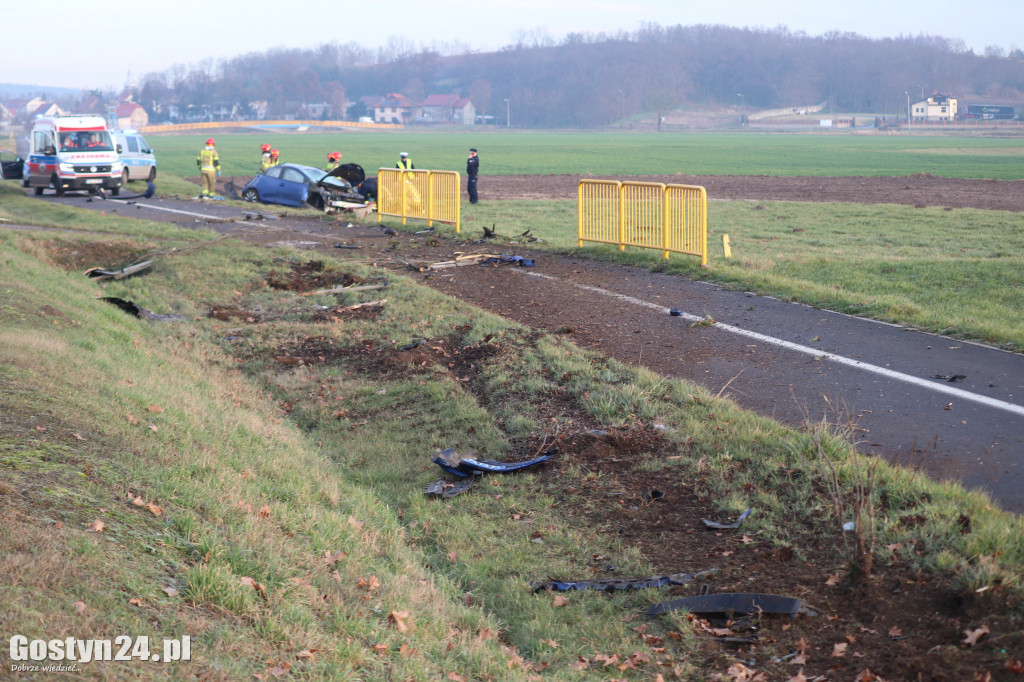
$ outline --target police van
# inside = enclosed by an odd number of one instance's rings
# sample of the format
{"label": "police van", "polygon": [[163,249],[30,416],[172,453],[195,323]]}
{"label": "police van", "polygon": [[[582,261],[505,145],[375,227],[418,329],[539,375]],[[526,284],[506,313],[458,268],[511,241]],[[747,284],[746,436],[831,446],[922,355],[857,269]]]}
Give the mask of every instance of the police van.
{"label": "police van", "polygon": [[156,168],[157,164],[153,150],[142,135],[133,129],[113,131],[113,137],[117,152],[122,164],[122,183],[126,184],[131,180],[155,180],[157,173]]}
{"label": "police van", "polygon": [[122,166],[105,120],[101,115],[73,115],[42,116],[35,120],[29,138],[29,148],[23,175],[23,186],[34,188],[36,195],[41,195],[46,188],[53,188],[58,196],[63,196],[66,191],[85,190],[95,194],[99,189],[109,190],[112,195],[118,195],[122,182]]}

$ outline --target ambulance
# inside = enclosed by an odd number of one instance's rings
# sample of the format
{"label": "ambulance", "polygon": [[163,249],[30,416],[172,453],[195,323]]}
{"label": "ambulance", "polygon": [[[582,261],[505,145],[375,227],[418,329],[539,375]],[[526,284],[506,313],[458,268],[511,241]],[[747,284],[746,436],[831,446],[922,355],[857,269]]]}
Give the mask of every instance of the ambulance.
{"label": "ambulance", "polygon": [[66,191],[87,191],[95,194],[99,189],[107,190],[113,195],[118,195],[122,184],[122,165],[112,139],[105,119],[98,115],[73,115],[41,116],[34,121],[29,140],[29,148],[23,176],[23,186],[34,188],[35,195],[41,195],[46,188],[53,188],[58,196],[63,196]]}

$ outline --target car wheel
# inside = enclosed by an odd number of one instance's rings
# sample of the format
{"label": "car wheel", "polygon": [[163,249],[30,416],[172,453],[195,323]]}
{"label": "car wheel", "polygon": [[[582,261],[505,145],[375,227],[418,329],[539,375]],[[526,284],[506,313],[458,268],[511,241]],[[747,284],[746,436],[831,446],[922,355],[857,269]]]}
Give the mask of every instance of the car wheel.
{"label": "car wheel", "polygon": [[44,188],[40,186],[38,186],[34,188],[34,193],[37,197],[43,194]]}
{"label": "car wheel", "polygon": [[148,178],[149,181],[153,181],[155,180],[157,175],[157,171],[155,167],[151,167],[151,169]]}
{"label": "car wheel", "polygon": [[61,185],[57,177],[55,175],[50,182],[53,186],[57,197],[63,197],[65,194],[65,189]]}
{"label": "car wheel", "polygon": [[118,196],[120,193],[120,187],[115,187],[111,189],[111,195],[114,196]]}
{"label": "car wheel", "polygon": [[127,185],[130,180],[129,170],[127,167],[122,170],[122,184]]}
{"label": "car wheel", "polygon": [[314,208],[320,211],[324,211],[326,206],[323,196],[319,195],[314,195],[309,202]]}
{"label": "car wheel", "polygon": [[250,202],[259,202],[259,194],[255,188],[248,188],[243,191],[242,196],[243,200]]}

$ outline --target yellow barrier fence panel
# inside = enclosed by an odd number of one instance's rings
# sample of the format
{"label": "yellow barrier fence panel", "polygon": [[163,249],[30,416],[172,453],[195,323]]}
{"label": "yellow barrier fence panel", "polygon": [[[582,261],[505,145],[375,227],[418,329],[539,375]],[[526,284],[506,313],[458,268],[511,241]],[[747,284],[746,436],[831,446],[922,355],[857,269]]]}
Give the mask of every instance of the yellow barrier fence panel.
{"label": "yellow barrier fence panel", "polygon": [[623,182],[622,193],[623,236],[620,248],[627,246],[664,249],[664,195],[665,185],[658,183],[634,182]]}
{"label": "yellow barrier fence panel", "polygon": [[380,168],[377,175],[378,181],[377,201],[378,223],[382,215],[388,215],[402,217],[404,225],[405,219],[403,211],[403,184],[402,171],[398,169]]}
{"label": "yellow barrier fence panel", "polygon": [[666,211],[666,222],[671,227],[667,231],[667,240],[665,244],[666,258],[669,251],[700,256],[702,265],[707,265],[707,200],[705,188],[700,186],[678,185],[666,185],[665,197]]}
{"label": "yellow barrier fence panel", "polygon": [[403,217],[426,220],[430,220],[430,170],[408,170],[403,172],[403,184],[404,204]]}
{"label": "yellow barrier fence panel", "polygon": [[460,222],[461,200],[461,182],[459,173],[455,171],[430,171],[429,179],[430,215],[430,225],[434,220],[445,223],[454,224],[458,234],[461,230]]}
{"label": "yellow barrier fence panel", "polygon": [[584,241],[589,241],[621,245],[620,192],[622,183],[617,181],[599,180],[580,180],[578,187],[578,246],[582,246]]}

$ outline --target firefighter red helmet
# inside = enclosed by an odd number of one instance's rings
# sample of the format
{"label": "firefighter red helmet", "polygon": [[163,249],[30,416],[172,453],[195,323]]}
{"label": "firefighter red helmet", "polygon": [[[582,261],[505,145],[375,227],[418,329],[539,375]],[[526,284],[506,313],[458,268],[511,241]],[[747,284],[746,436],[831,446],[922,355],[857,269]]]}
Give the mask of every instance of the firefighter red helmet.
{"label": "firefighter red helmet", "polygon": [[208,138],[206,141],[206,145],[210,146],[214,146],[215,144],[215,142],[213,138]]}
{"label": "firefighter red helmet", "polygon": [[271,152],[270,151],[272,157],[276,157],[279,156],[279,153],[277,149],[272,149]]}
{"label": "firefighter red helmet", "polygon": [[343,155],[339,152],[336,151],[334,152],[329,153],[328,158],[329,161],[337,161],[341,159]]}
{"label": "firefighter red helmet", "polygon": [[268,144],[265,143],[261,145],[261,151],[264,152],[269,152],[271,148],[272,147]]}

